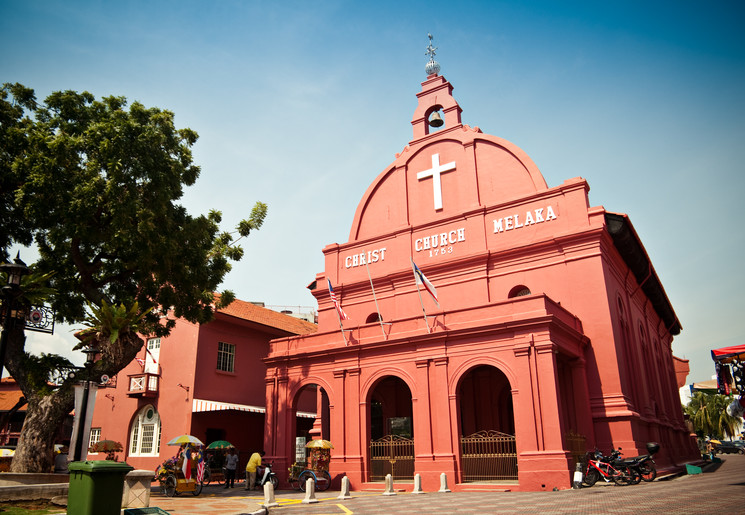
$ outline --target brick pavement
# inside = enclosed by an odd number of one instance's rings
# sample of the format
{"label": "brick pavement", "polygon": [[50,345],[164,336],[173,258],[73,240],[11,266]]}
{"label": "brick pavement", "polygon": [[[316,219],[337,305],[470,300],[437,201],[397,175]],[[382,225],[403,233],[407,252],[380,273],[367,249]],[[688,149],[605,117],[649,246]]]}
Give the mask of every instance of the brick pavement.
{"label": "brick pavement", "polygon": [[[745,455],[725,455],[721,464],[706,465],[704,473],[622,487],[611,485],[599,484],[591,488],[553,492],[465,492],[413,494],[403,493],[393,496],[385,496],[375,492],[352,492],[352,500],[336,500],[337,492],[320,492],[316,494],[318,504],[303,504],[304,494],[298,492],[280,491],[275,495],[280,506],[269,510],[270,514],[280,515],[331,514],[349,515],[428,514],[478,514],[501,513],[532,514],[624,514],[635,511],[684,515],[697,514],[745,513]],[[225,489],[208,485],[198,498],[188,494],[169,499],[154,491],[150,506],[159,506],[173,515],[214,514],[233,515],[258,511],[264,498],[242,489]]]}

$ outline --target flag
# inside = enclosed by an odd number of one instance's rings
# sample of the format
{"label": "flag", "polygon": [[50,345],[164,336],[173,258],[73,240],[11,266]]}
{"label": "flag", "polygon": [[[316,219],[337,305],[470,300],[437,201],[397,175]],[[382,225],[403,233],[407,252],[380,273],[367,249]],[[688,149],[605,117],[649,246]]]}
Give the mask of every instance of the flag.
{"label": "flag", "polygon": [[339,316],[340,320],[349,320],[348,316],[343,310],[340,305],[334,292],[331,284],[329,279],[327,279],[330,297]]}
{"label": "flag", "polygon": [[147,347],[145,347],[147,354],[149,354],[151,358],[153,361],[153,363],[157,364],[157,361],[151,351]]}
{"label": "flag", "polygon": [[414,269],[415,277],[417,285],[422,285],[428,291],[435,301],[439,305],[437,297],[437,293],[435,288],[432,284],[421,271],[413,261],[412,262]]}
{"label": "flag", "polygon": [[190,446],[188,445],[184,448],[183,455],[183,464],[182,469],[185,479],[188,480],[191,478],[191,463]]}
{"label": "flag", "polygon": [[203,451],[198,452],[197,474],[196,479],[200,484],[202,482],[204,477],[205,463],[203,456]]}
{"label": "flag", "polygon": [[135,358],[138,363],[140,366],[144,366],[146,361],[140,358]]}

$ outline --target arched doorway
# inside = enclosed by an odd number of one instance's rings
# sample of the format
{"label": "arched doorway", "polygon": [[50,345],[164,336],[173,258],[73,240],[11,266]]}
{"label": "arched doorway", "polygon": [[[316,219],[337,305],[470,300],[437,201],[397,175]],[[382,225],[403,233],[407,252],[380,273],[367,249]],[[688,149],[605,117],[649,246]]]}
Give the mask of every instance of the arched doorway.
{"label": "arched doorway", "polygon": [[491,366],[481,365],[470,370],[460,381],[457,392],[459,411],[460,443],[460,460],[463,482],[500,481],[517,481],[517,457],[515,439],[515,426],[511,388],[507,377],[498,369]]}
{"label": "arched doorway", "polygon": [[394,480],[414,479],[414,438],[412,395],[408,385],[398,377],[389,376],[382,379],[375,385],[370,396],[370,467],[370,481],[383,481],[387,474],[391,474]]}
{"label": "arched doorway", "polygon": [[307,384],[300,389],[295,396],[293,406],[295,417],[294,437],[295,449],[293,460],[300,467],[304,468],[308,454],[306,444],[311,440],[319,438],[330,440],[330,421],[329,398],[324,388],[316,384]]}

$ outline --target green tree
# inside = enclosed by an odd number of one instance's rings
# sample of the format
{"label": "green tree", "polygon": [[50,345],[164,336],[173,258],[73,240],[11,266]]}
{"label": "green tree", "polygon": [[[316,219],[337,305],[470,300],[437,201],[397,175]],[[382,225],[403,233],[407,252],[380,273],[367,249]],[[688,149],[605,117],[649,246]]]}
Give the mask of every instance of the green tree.
{"label": "green tree", "polygon": [[714,437],[715,427],[715,414],[712,414],[712,396],[703,392],[695,392],[685,409],[693,425],[694,430],[699,437]]}
{"label": "green tree", "polygon": [[[134,102],[127,108],[126,98],[113,96],[97,100],[89,92],[57,91],[37,106],[33,91],[18,84],[4,84],[0,94],[0,181],[1,256],[7,260],[11,244],[35,245],[40,257],[21,287],[26,293],[43,283],[46,301],[55,309],[57,321],[73,324],[85,322],[88,328],[79,334],[84,341],[75,346],[93,345],[101,355],[91,370],[91,378],[116,374],[134,359],[144,342],[139,335],[167,335],[175,323],[160,316],[165,311],[199,324],[212,320],[214,309],[228,305],[234,297],[230,290],[214,295],[233,261],[241,259],[243,252],[236,240],[260,228],[266,215],[266,205],[256,202],[249,217],[238,224],[235,232],[220,232],[221,212],[192,217],[178,202],[186,186],[193,185],[201,171],[192,161],[191,148],[199,137],[193,129],[175,129],[173,113]],[[14,472],[44,472],[51,468],[54,432],[73,406],[73,380],[60,378],[52,389],[47,381],[71,363],[58,356],[31,356],[25,349],[22,323],[10,330],[5,365],[28,401],[28,410],[12,466]],[[18,301],[29,304],[31,295],[25,294]]]}

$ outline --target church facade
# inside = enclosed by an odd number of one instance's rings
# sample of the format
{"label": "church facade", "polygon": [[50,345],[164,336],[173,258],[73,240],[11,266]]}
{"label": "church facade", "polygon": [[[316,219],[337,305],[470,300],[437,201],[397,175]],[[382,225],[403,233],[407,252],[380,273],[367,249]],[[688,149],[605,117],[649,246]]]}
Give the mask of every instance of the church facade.
{"label": "church facade", "polygon": [[319,305],[319,332],[273,340],[267,357],[265,450],[281,472],[295,461],[297,401],[309,387],[320,391],[314,435],[330,440],[334,446],[330,467],[332,479],[348,476],[354,490],[392,475],[397,487],[410,488],[415,474],[420,474],[424,491],[438,490],[443,472],[452,490],[503,488],[518,491],[570,488],[575,462],[587,449],[621,447],[626,456],[644,453],[646,441],[659,441],[658,469],[672,469],[700,457],[684,423],[678,396],[671,343],[682,327],[628,216],[589,205],[587,181],[576,177],[550,188],[531,159],[516,145],[464,124],[450,83],[430,66],[412,119],[413,139],[373,181],[362,198],[353,219],[349,241],[324,247],[325,267],[310,287]]}

